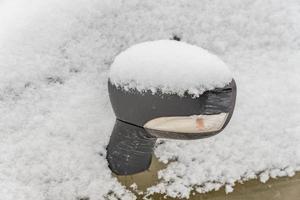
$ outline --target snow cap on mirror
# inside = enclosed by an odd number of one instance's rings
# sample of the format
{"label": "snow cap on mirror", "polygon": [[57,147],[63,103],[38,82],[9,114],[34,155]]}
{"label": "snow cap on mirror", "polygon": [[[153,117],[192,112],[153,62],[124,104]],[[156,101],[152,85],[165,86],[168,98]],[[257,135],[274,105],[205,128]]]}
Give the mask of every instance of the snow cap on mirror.
{"label": "snow cap on mirror", "polygon": [[156,41],[150,41],[134,45],[118,55],[111,66],[109,78],[111,82],[117,86],[122,86],[125,90],[136,89],[141,92],[148,90],[150,90],[155,93],[158,89],[165,93],[175,93],[181,95],[183,95],[185,91],[192,95],[197,96],[201,95],[204,91],[211,90],[218,87],[223,87],[229,83],[232,79],[232,75],[226,64],[220,59],[206,50],[194,45],[172,40],[160,40]]}

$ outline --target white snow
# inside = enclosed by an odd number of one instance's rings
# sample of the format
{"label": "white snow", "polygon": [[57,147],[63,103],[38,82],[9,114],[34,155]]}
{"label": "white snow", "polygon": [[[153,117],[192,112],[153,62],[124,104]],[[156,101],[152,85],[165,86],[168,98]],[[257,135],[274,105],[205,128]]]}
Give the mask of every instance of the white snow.
{"label": "white snow", "polygon": [[182,42],[171,40],[158,40],[136,44],[122,52],[117,56],[111,66],[109,78],[113,84],[120,86],[126,89],[137,89],[140,91],[152,90],[154,92],[159,89],[164,93],[176,93],[182,96],[186,91],[194,96],[198,96],[204,92],[204,91],[213,89],[217,87],[223,87],[232,80],[232,75],[225,63],[220,59],[206,50],[199,47]]}
{"label": "white snow", "polygon": [[262,181],[279,176],[292,176],[296,170],[300,171],[300,85],[300,37],[300,4],[298,0],[247,0],[243,1],[237,0],[228,1],[218,0],[165,1],[155,0],[136,1],[58,0],[0,0],[0,198],[5,199],[73,200],[80,197],[88,197],[92,200],[103,199],[109,192],[111,199],[116,195],[122,199],[133,199],[132,195],[121,186],[110,174],[105,157],[105,150],[115,118],[110,107],[107,90],[108,69],[116,55],[133,45],[138,43],[169,38],[174,34],[181,36],[183,41],[206,49],[224,60],[233,72],[238,88],[237,106],[232,120],[224,132],[212,138],[195,141],[169,141],[158,146],[155,153],[164,162],[173,159],[177,160],[159,173],[161,180],[159,184],[149,189],[150,193],[155,191],[165,193],[170,196],[188,197],[193,187],[199,192],[208,192],[226,185],[227,193],[231,191],[236,181],[240,180],[244,181],[259,177]]}

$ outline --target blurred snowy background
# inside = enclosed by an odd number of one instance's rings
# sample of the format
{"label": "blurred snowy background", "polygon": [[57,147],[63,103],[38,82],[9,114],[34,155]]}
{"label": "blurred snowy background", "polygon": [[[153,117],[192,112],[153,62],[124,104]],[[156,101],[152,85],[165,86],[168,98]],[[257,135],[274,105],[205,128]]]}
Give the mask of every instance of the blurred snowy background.
{"label": "blurred snowy background", "polygon": [[264,182],[270,177],[285,176],[292,176],[296,170],[300,170],[300,33],[300,0],[233,0],[229,1],[215,0],[183,0],[171,1],[147,0],[143,1],[105,0],[0,0],[0,195],[1,199],[11,199],[68,200],[88,197],[92,200],[118,197],[122,199],[133,199],[134,195],[125,190],[110,173],[105,159],[106,147],[114,121],[106,89],[107,71],[114,58],[119,52],[136,43],[151,40],[171,38],[175,34],[184,41],[205,48],[221,57],[233,71],[238,87],[238,93],[236,109],[233,119],[224,132],[213,138],[195,141],[169,141],[157,147],[156,154],[162,161],[175,160],[164,170],[158,173],[161,179],[159,184],[149,189],[149,192],[161,192],[171,196],[188,197],[193,188],[200,192],[204,192],[219,188],[224,184],[227,192],[233,191],[235,181],[257,178]]}

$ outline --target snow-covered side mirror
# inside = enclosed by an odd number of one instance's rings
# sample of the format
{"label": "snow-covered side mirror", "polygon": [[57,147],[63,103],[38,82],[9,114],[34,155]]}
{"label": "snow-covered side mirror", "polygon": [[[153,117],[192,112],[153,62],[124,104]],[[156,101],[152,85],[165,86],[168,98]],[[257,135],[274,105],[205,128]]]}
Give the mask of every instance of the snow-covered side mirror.
{"label": "snow-covered side mirror", "polygon": [[112,65],[108,85],[109,96],[116,116],[116,122],[109,143],[107,157],[111,170],[115,173],[121,175],[131,174],[143,171],[149,167],[156,138],[181,139],[198,139],[212,136],[222,131],[229,122],[234,110],[236,95],[236,84],[224,62],[201,48],[181,42],[162,40],[161,41],[147,42],[133,46],[118,56]]}

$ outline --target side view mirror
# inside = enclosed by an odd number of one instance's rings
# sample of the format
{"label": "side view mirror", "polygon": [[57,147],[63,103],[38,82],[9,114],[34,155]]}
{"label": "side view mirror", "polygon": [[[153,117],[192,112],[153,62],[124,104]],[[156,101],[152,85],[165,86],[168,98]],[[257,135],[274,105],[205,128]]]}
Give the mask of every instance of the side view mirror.
{"label": "side view mirror", "polygon": [[[159,83],[156,89],[151,88],[140,90],[137,86],[130,87],[120,84],[114,80],[115,73],[120,76],[115,68],[115,72],[111,74],[108,83],[108,88],[110,100],[116,117],[116,122],[107,149],[107,158],[110,168],[115,174],[122,175],[134,174],[148,169],[150,165],[154,146],[157,138],[176,139],[200,139],[213,136],[219,133],[226,127],[230,120],[234,110],[236,97],[236,83],[232,77],[225,82],[222,86],[211,87],[201,93],[196,95],[190,92],[190,88],[183,88],[182,93],[175,92],[173,93],[164,92],[162,88],[167,88],[163,85]],[[161,40],[163,41],[148,42],[148,50],[153,54],[153,45],[157,44],[160,48],[159,49],[169,48],[168,45],[172,46],[171,48],[178,56],[182,48],[181,45],[185,48],[192,46],[192,48],[198,48],[209,56],[208,52],[200,48],[182,42]],[[130,47],[128,51],[144,52],[147,47],[147,43],[137,45],[133,51]],[[214,69],[209,68],[210,73],[204,75],[208,76],[224,72],[222,67],[218,72],[218,68]],[[165,53],[161,53],[161,55],[155,56],[155,59],[164,60]],[[217,84],[223,77],[218,75],[212,82]],[[168,67],[172,59],[168,58],[168,65],[164,62],[164,67]],[[217,64],[222,64],[226,67],[225,63],[217,61]],[[203,83],[199,77],[200,86],[203,87]],[[123,55],[123,59],[131,55]],[[145,58],[150,63],[152,59]],[[119,67],[126,67],[127,62],[125,66],[121,64]],[[209,57],[211,63],[215,62]],[[205,56],[200,57],[200,59],[205,59]],[[155,76],[150,76],[154,78],[153,82],[155,82]],[[133,60],[132,65],[136,65]],[[115,62],[120,61],[116,59]]]}

